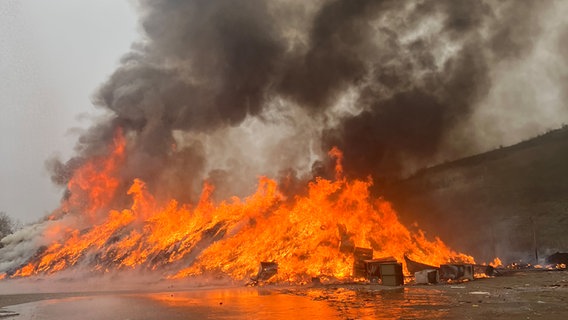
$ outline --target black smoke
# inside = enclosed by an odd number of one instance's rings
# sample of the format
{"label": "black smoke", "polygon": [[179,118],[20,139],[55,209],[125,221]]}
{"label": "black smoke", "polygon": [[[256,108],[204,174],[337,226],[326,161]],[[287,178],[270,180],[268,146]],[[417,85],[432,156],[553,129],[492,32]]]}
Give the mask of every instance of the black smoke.
{"label": "black smoke", "polygon": [[[139,0],[138,5],[142,38],[122,60],[120,66],[100,88],[94,96],[94,104],[108,111],[111,119],[95,125],[79,139],[76,157],[66,163],[52,162],[55,182],[65,183],[82,161],[104,152],[118,127],[123,129],[128,141],[128,159],[121,173],[126,185],[135,177],[146,181],[151,190],[187,200],[194,200],[203,180],[243,182],[235,167],[249,165],[248,173],[256,168],[249,160],[266,156],[275,168],[266,171],[266,163],[256,173],[280,172],[289,188],[296,190],[294,181],[310,177],[310,172],[327,172],[325,155],[332,146],[337,146],[345,152],[345,172],[352,176],[372,176],[379,179],[395,179],[417,167],[429,165],[449,154],[453,156],[466,154],[474,140],[460,140],[458,150],[450,150],[444,143],[452,132],[464,124],[492,88],[492,68],[505,59],[520,59],[530,53],[539,34],[540,14],[548,5],[534,1],[432,0],[418,1],[341,0],[329,1],[281,1]],[[286,124],[288,134],[258,155],[252,145],[266,137],[271,123]],[[253,131],[247,142],[236,137],[232,128],[248,125],[249,119],[258,119],[265,131]],[[211,141],[224,141],[231,145],[223,156],[211,155]],[[306,149],[319,158],[302,170],[294,166],[307,157]],[[229,192],[239,194],[245,189],[233,185]],[[352,97],[346,108],[341,102],[347,93]]]}

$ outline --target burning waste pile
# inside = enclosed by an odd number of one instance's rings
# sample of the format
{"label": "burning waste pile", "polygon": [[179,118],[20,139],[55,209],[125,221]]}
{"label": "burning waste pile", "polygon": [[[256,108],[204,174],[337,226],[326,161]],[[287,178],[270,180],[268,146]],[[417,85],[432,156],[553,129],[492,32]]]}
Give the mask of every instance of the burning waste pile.
{"label": "burning waste pile", "polygon": [[[422,233],[412,233],[400,223],[390,204],[384,200],[371,198],[369,193],[370,181],[348,180],[342,175],[341,152],[334,148],[330,153],[336,160],[336,178],[332,180],[318,178],[309,183],[307,195],[288,200],[279,192],[276,181],[261,177],[256,193],[242,200],[238,198],[216,204],[211,198],[213,186],[206,184],[199,201],[195,206],[179,203],[174,199],[162,202],[149,193],[142,180],[134,180],[127,192],[132,198],[132,206],[122,209],[107,209],[118,183],[115,175],[121,162],[125,161],[126,140],[119,131],[108,157],[88,162],[76,170],[76,176],[69,181],[69,189],[75,191],[64,201],[59,209],[43,223],[42,237],[54,239],[10,264],[3,262],[3,276],[11,278],[50,274],[72,268],[79,268],[97,273],[135,269],[156,272],[171,278],[188,277],[206,273],[226,275],[237,280],[267,280],[300,283],[315,277],[331,279],[348,279],[352,276],[353,254],[360,245],[372,246],[379,254],[403,261],[405,253],[417,260],[438,265],[453,260],[473,262],[472,257],[454,252],[438,239],[429,242]],[[19,233],[3,240],[2,256],[30,244],[25,241],[18,241]],[[108,211],[107,215],[92,226],[75,227],[84,220],[92,219],[103,209]],[[265,263],[255,278],[260,261],[274,261],[278,264]],[[77,221],[76,211],[86,216]]]}
{"label": "burning waste pile", "polygon": [[[476,128],[469,117],[492,88],[492,68],[511,55],[520,58],[532,49],[532,36],[539,36],[532,18],[546,7],[530,3],[520,6],[514,1],[487,4],[470,1],[319,1],[307,3],[303,1],[139,1],[143,37],[121,61],[120,66],[94,96],[94,104],[107,112],[79,137],[74,158],[64,162],[54,158],[48,164],[54,181],[66,190],[60,206],[44,219],[0,240],[0,279],[50,275],[69,270],[81,270],[96,274],[134,270],[176,279],[207,274],[243,281],[303,282],[365,278],[401,283],[401,275],[413,273],[409,261],[435,267],[447,275],[444,265],[460,274],[473,272],[459,266],[475,263],[472,256],[454,251],[439,238],[427,238],[422,231],[411,231],[400,222],[390,202],[371,191],[418,168],[468,153],[468,146],[475,146],[475,136],[465,130],[459,147],[447,139],[461,129]],[[525,28],[511,28],[509,24],[527,21]]]}

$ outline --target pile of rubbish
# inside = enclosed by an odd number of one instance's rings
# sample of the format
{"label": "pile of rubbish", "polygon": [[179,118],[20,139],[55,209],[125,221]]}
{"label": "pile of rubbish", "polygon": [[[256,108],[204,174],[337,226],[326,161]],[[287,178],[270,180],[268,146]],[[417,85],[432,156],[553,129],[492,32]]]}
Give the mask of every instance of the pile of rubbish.
{"label": "pile of rubbish", "polygon": [[[411,260],[408,256],[404,256],[405,263],[409,276],[405,276],[403,269],[403,264],[392,257],[373,258],[373,249],[367,248],[355,247],[353,251],[353,262],[352,279],[362,279],[367,282],[390,286],[401,286],[406,283],[423,284],[453,283],[473,280],[479,278],[485,278],[509,274],[520,270],[527,271],[565,270],[568,263],[568,253],[562,253],[558,252],[548,257],[545,261],[552,267],[546,268],[536,265],[514,263],[507,266],[498,268],[488,265],[461,263],[453,263],[443,264],[437,267]],[[273,262],[261,262],[257,275],[253,276],[247,285],[255,286],[267,281],[278,273],[278,263]],[[311,282],[316,285],[322,283],[320,278],[314,277]]]}

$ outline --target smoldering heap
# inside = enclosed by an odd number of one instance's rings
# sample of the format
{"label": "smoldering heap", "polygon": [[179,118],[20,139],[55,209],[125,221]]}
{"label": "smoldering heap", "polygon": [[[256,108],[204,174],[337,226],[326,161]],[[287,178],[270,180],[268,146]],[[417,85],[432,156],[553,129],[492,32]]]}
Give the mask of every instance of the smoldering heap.
{"label": "smoldering heap", "polygon": [[[196,203],[204,180],[216,186],[214,196],[223,199],[252,193],[259,175],[279,178],[281,191],[291,197],[307,191],[304,182],[317,177],[333,177],[334,162],[325,155],[334,145],[344,152],[343,173],[351,178],[371,178],[382,183],[439,160],[467,154],[479,146],[475,136],[468,134],[476,108],[486,100],[494,84],[494,71],[505,61],[522,61],[534,52],[536,40],[546,29],[546,18],[560,3],[460,1],[310,1],[161,1],[139,0],[138,7],[143,38],[122,58],[120,66],[100,88],[93,99],[95,105],[107,111],[106,116],[86,131],[77,142],[76,156],[67,161],[51,160],[49,164],[55,183],[68,187],[66,200],[74,195],[68,184],[80,168],[90,161],[106,156],[120,129],[126,141],[124,162],[118,169],[117,187],[105,209],[120,207],[132,200],[124,196],[135,178],[145,182],[145,188],[158,199],[174,198],[184,203]],[[41,241],[33,241],[32,231],[9,240],[27,244],[25,254],[1,255],[0,271],[5,271],[30,258]],[[67,215],[81,215],[80,208],[55,211],[52,220]],[[90,222],[106,217],[107,209]]]}

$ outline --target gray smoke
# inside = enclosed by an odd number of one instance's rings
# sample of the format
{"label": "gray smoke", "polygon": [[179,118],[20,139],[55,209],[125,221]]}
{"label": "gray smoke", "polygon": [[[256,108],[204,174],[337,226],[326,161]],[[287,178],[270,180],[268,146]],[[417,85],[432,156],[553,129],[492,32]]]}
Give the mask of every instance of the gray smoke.
{"label": "gray smoke", "polygon": [[[122,60],[121,65],[95,95],[93,103],[109,112],[108,119],[90,128],[78,142],[77,157],[65,163],[51,161],[55,182],[65,183],[85,160],[104,152],[118,126],[123,129],[128,140],[128,161],[121,170],[125,189],[133,178],[142,178],[155,194],[175,197],[183,201],[194,201],[204,180],[213,181],[222,197],[250,193],[259,174],[280,177],[288,191],[298,192],[295,181],[330,172],[325,154],[334,145],[345,151],[345,172],[352,176],[372,176],[382,181],[399,177],[423,166],[484,150],[512,140],[510,135],[485,134],[495,129],[485,127],[487,110],[493,109],[491,120],[496,126],[514,122],[513,135],[519,140],[559,124],[559,117],[538,119],[529,125],[526,119],[544,106],[534,105],[516,110],[517,105],[507,103],[513,96],[500,96],[497,101],[494,88],[513,88],[511,92],[524,91],[527,85],[540,92],[547,88],[505,77],[540,59],[540,46],[567,49],[558,44],[567,33],[559,33],[550,21],[560,21],[567,7],[563,1],[481,1],[463,0],[389,1],[366,0],[312,1],[208,1],[140,0],[138,8],[143,37]],[[563,105],[558,101],[545,107],[566,116]],[[566,59],[559,51],[551,53],[561,64],[566,79]],[[566,94],[566,88],[557,87],[558,95]]]}

